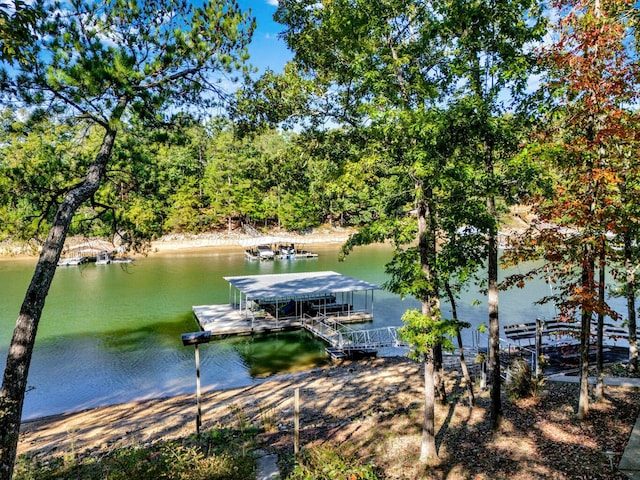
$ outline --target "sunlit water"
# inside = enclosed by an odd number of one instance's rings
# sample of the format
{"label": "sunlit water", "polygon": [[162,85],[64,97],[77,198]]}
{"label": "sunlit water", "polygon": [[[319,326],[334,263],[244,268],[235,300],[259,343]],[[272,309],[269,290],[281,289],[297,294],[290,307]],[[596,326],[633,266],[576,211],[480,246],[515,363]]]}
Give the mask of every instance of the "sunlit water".
{"label": "sunlit water", "polygon": [[[193,392],[195,388],[194,348],[182,346],[180,334],[198,329],[191,310],[192,305],[227,303],[229,288],[223,276],[331,270],[381,285],[386,279],[383,266],[391,257],[391,247],[373,246],[358,248],[343,262],[338,261],[339,245],[313,248],[320,258],[288,261],[259,262],[246,260],[241,250],[232,253],[213,250],[141,258],[129,265],[89,265],[58,268],[41,320],[29,376],[29,388],[24,407],[24,419],[121,402]],[[248,385],[269,375],[309,368],[325,362],[324,345],[303,332],[290,332],[255,338],[243,337],[214,342],[200,347],[202,386],[204,390],[228,388]],[[0,268],[0,355],[5,358],[20,304],[33,271],[34,260],[1,260]],[[508,324],[534,320],[538,316],[549,317],[554,313],[547,307],[534,305],[534,301],[549,293],[545,281],[533,281],[525,289],[500,293],[500,323]],[[400,318],[405,309],[420,307],[414,299],[402,299],[385,291],[377,291],[374,297],[374,321],[363,329],[402,324]],[[487,321],[487,309],[481,293],[475,288],[461,296],[458,306],[459,317],[477,326]],[[471,332],[464,333],[465,343],[471,342]]]}

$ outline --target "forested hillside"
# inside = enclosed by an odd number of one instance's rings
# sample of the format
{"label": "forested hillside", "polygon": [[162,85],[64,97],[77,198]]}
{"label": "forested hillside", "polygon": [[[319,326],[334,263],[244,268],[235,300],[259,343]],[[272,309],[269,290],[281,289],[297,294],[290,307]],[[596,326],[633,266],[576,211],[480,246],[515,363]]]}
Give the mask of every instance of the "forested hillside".
{"label": "forested hillside", "polygon": [[[111,238],[114,233],[148,239],[172,232],[197,233],[225,229],[237,229],[247,224],[259,229],[277,227],[292,231],[300,231],[328,222],[345,226],[361,225],[375,216],[374,172],[361,165],[357,147],[339,148],[331,133],[310,138],[273,129],[240,139],[231,123],[217,118],[204,123],[182,115],[168,127],[149,130],[133,123],[124,128],[114,148],[114,162],[110,165],[106,181],[90,203],[83,206],[75,219],[70,233]],[[60,195],[83,176],[99,139],[94,127],[80,121],[60,123],[43,112],[28,115],[23,111],[5,109],[2,113],[0,149],[0,238],[31,238],[44,228]]]}

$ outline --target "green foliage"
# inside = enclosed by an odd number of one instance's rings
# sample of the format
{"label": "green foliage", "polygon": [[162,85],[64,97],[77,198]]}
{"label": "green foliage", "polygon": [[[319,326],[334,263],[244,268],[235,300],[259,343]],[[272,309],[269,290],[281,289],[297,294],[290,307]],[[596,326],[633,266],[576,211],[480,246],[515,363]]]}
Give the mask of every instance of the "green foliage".
{"label": "green foliage", "polygon": [[98,140],[94,130],[88,128],[87,124],[80,122],[73,124],[57,122],[37,110],[20,122],[18,112],[7,109],[3,112],[8,125],[0,134],[0,169],[2,180],[0,184],[0,216],[3,232],[15,238],[28,239],[42,233],[43,221],[50,219],[62,194],[85,174],[95,145]]}
{"label": "green foliage", "polygon": [[332,480],[336,479],[355,480],[376,480],[379,478],[374,465],[370,463],[364,463],[356,454],[347,454],[339,447],[328,445],[303,450],[292,473],[287,477],[291,480]]}
{"label": "green foliage", "polygon": [[[331,152],[330,143],[340,137],[333,135],[316,144],[310,153],[305,139],[272,131],[266,131],[251,138],[241,139],[235,137],[231,126],[226,123],[204,124],[184,118],[176,119],[177,125],[150,129],[136,121],[122,127],[114,149],[112,164],[107,173],[107,182],[95,195],[92,203],[83,207],[70,232],[90,236],[111,236],[116,231],[130,238],[149,239],[172,232],[196,233],[219,228],[231,218],[235,222],[256,222],[269,226],[279,225],[287,230],[302,231],[333,219],[346,226],[357,225],[370,218],[378,208],[368,197],[380,198],[370,187],[371,174],[365,176],[355,160],[356,151],[351,151],[345,159],[323,157]],[[49,115],[31,116],[26,121],[18,122],[15,113],[5,110],[5,128],[0,131],[0,169],[4,174],[0,179],[0,235],[29,238],[47,228],[48,211],[71,183],[77,182],[84,173],[99,138],[96,129],[57,123]],[[342,182],[350,183],[352,187],[340,189]]]}
{"label": "green foliage", "polygon": [[250,442],[255,432],[241,433],[223,430],[213,430],[203,435],[201,440],[187,439],[180,441],[164,442],[145,447],[133,447],[118,449],[108,454],[98,457],[89,456],[81,458],[70,456],[56,457],[45,462],[23,456],[17,461],[14,480],[65,480],[71,478],[81,478],[85,480],[129,480],[133,478],[140,480],[170,479],[175,480],[244,480],[255,477],[255,461],[253,456],[240,454],[246,449],[245,443]]}
{"label": "green foliage", "polygon": [[420,311],[415,309],[409,309],[403,314],[402,319],[404,326],[399,329],[399,335],[401,339],[408,343],[411,348],[411,357],[417,360],[421,360],[430,354],[432,347],[439,344],[446,351],[454,351],[455,347],[451,339],[456,336],[459,324],[450,320],[446,320],[424,314]]}
{"label": "green foliage", "polygon": [[34,34],[33,27],[45,16],[43,2],[39,1],[33,2],[27,2],[20,0],[14,0],[10,3],[0,2],[0,60],[14,61],[24,54],[24,50],[34,39]]}

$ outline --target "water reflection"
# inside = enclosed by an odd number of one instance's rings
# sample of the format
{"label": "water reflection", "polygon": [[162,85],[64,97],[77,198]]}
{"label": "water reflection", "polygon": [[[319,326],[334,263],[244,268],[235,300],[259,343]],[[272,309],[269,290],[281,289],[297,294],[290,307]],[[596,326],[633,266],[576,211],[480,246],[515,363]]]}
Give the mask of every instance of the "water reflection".
{"label": "water reflection", "polygon": [[305,332],[286,332],[265,336],[255,336],[244,340],[239,338],[231,342],[247,367],[250,375],[256,378],[264,377],[278,373],[298,371],[325,364],[327,360],[324,350],[326,346]]}

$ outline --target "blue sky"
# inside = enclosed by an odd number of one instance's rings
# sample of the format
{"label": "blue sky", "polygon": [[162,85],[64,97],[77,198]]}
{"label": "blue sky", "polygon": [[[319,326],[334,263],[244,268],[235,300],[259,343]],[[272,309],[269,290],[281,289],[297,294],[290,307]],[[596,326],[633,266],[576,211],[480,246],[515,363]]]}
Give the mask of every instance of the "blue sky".
{"label": "blue sky", "polygon": [[277,8],[277,0],[239,0],[238,2],[242,10],[251,10],[252,16],[256,18],[257,22],[257,26],[250,49],[250,63],[259,68],[261,73],[268,68],[277,72],[281,72],[286,62],[291,59],[292,55],[282,40],[278,38],[278,34],[283,30],[282,26],[276,23],[273,19],[273,15]]}

